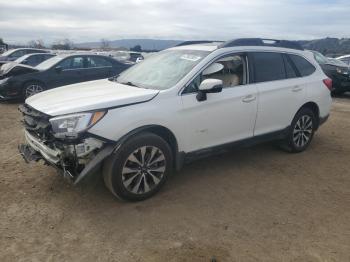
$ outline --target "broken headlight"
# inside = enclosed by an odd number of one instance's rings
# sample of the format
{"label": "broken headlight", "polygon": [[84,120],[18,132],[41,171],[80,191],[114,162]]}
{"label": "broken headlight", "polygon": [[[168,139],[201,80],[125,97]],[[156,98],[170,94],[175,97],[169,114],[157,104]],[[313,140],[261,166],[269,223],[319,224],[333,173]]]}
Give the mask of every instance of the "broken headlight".
{"label": "broken headlight", "polygon": [[49,120],[51,124],[55,137],[77,137],[78,133],[86,130],[91,127],[99,121],[106,113],[106,111],[98,111],[94,112],[90,112],[73,114],[55,117]]}

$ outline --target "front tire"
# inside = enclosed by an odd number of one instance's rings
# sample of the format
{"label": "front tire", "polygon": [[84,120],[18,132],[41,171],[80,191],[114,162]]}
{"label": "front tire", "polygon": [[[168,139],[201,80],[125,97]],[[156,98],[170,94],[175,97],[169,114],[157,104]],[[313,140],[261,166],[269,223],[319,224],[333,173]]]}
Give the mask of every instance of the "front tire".
{"label": "front tire", "polygon": [[25,84],[23,88],[23,98],[25,99],[29,98],[29,97],[41,92],[45,91],[45,88],[43,84],[38,82],[29,82]]}
{"label": "front tire", "polygon": [[311,109],[307,108],[302,108],[295,116],[291,124],[291,127],[285,141],[286,149],[293,153],[298,153],[304,151],[308,147],[312,140],[316,129],[316,117],[314,113]]}
{"label": "front tire", "polygon": [[111,155],[105,162],[103,168],[103,173],[105,184],[114,195],[123,200],[138,201],[146,199],[157,193],[165,183],[173,167],[173,160],[171,148],[165,140],[155,134],[149,133],[145,133],[134,136],[122,145],[117,154]]}

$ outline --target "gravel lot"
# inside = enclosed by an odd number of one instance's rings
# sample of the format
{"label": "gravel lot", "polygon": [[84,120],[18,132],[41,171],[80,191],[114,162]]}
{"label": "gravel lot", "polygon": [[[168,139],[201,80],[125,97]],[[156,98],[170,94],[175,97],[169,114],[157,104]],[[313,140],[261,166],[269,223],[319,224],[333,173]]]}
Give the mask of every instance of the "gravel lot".
{"label": "gravel lot", "polygon": [[186,166],[182,172],[174,175],[160,193],[146,202],[128,203],[114,199],[104,186],[102,180],[96,179],[77,187],[70,186],[59,177],[53,169],[40,163],[26,164],[18,154],[17,145],[23,138],[17,104],[0,104],[0,248],[0,261],[168,261],[209,261],[214,257],[220,261],[350,261],[350,96],[335,99],[330,119],[317,133],[309,150],[301,154],[288,154],[269,144],[261,145],[248,149],[235,150],[226,154],[198,161]]}

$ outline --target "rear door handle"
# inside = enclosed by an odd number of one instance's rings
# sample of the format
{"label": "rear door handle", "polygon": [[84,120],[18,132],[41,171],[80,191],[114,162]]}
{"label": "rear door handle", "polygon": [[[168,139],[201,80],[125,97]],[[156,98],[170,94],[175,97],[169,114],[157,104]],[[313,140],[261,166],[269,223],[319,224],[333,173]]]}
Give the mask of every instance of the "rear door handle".
{"label": "rear door handle", "polygon": [[303,88],[299,86],[294,86],[292,89],[293,92],[298,92],[302,90]]}
{"label": "rear door handle", "polygon": [[254,101],[256,98],[256,96],[252,94],[251,94],[249,95],[248,95],[244,97],[243,97],[242,101],[246,103],[248,103]]}

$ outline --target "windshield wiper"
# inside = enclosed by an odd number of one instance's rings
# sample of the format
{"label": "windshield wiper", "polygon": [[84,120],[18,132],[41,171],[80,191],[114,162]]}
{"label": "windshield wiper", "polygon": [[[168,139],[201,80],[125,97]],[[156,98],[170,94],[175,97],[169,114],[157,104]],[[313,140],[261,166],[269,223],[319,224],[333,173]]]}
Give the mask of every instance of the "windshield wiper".
{"label": "windshield wiper", "polygon": [[118,78],[119,75],[117,75],[117,76],[109,78],[110,81],[112,81],[125,85],[132,86],[134,87],[147,89],[146,87],[142,87],[138,85],[137,85],[134,83],[130,81],[124,82],[118,82],[117,78]]}
{"label": "windshield wiper", "polygon": [[127,85],[135,87],[140,87],[136,85],[132,82],[130,81],[126,82],[122,82],[121,84]]}

